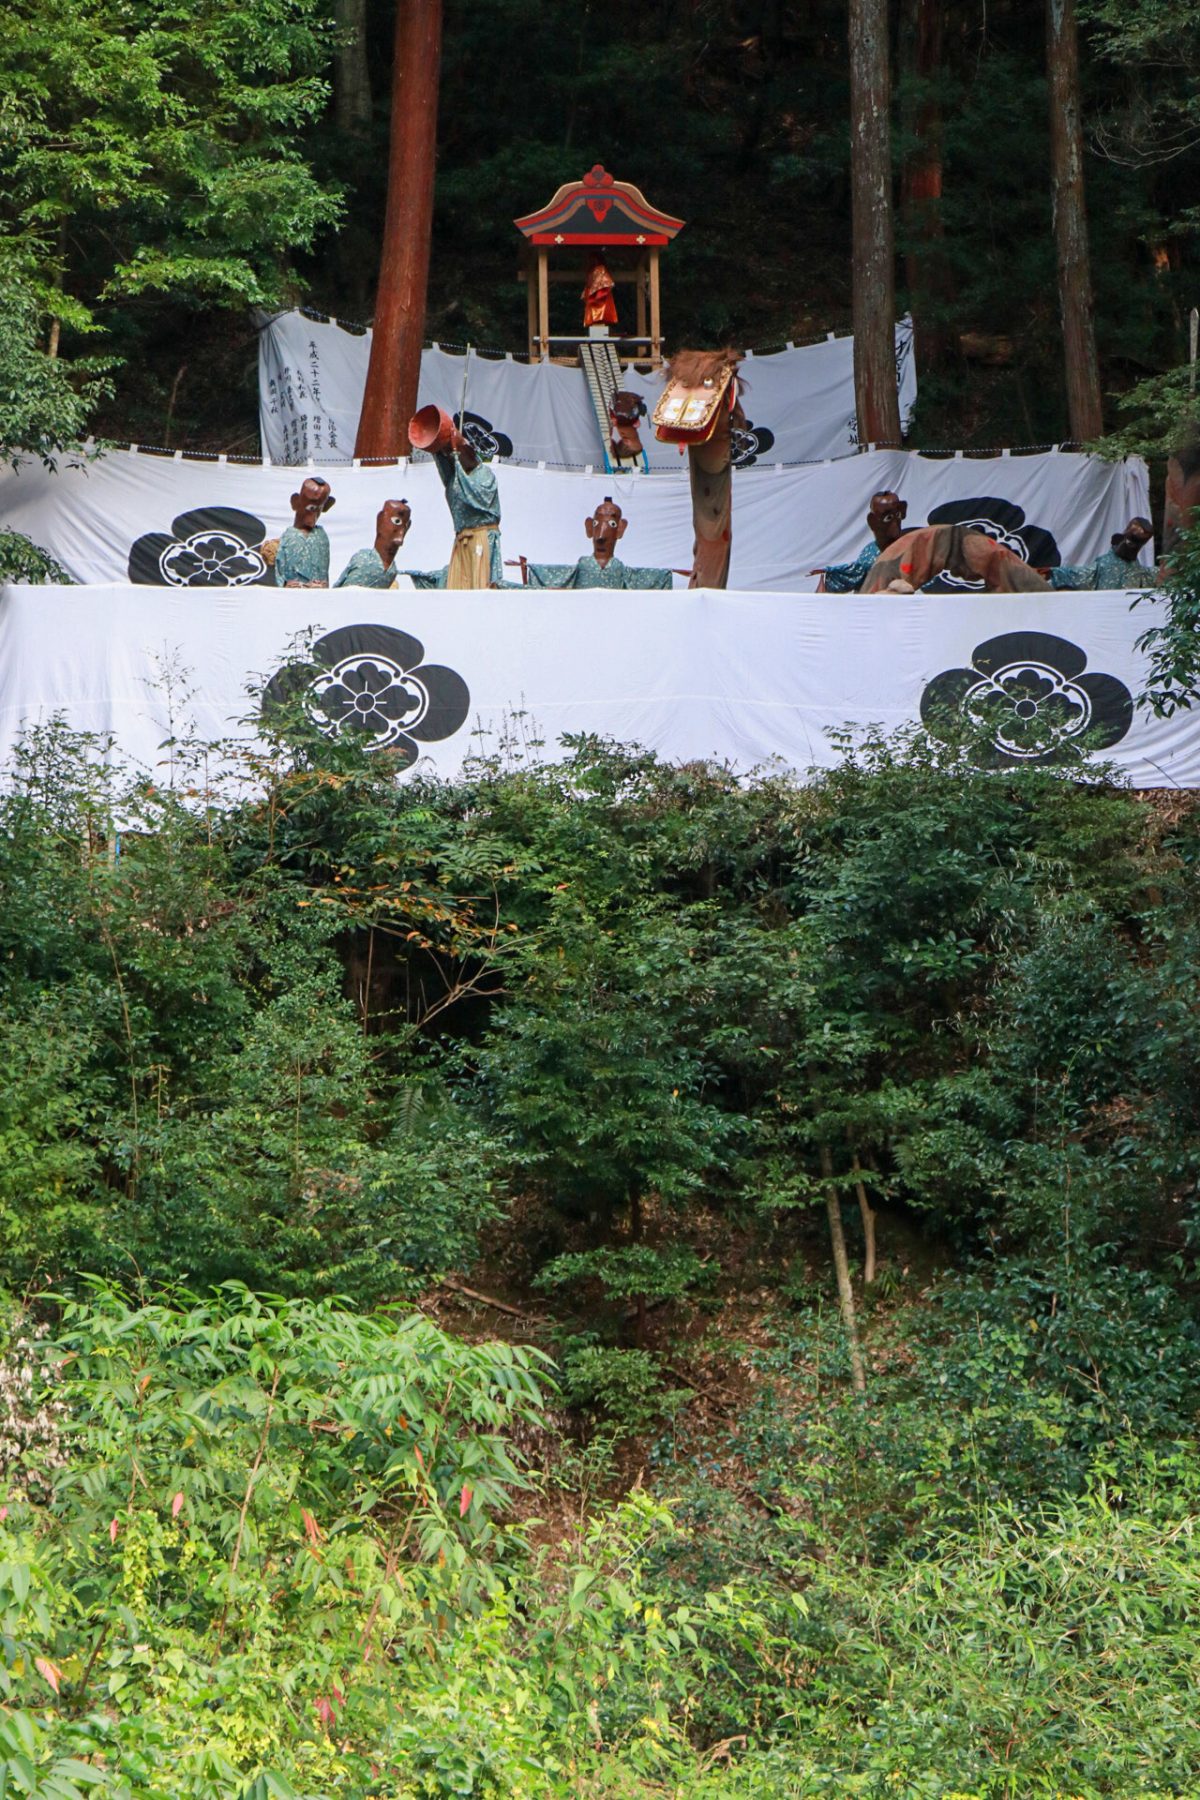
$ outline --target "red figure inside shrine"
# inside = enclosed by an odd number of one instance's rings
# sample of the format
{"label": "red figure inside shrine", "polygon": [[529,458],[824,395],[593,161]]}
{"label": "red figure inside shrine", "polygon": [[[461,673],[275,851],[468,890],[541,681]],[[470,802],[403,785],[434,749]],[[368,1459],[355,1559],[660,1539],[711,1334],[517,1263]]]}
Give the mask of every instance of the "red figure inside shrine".
{"label": "red figure inside shrine", "polygon": [[590,255],[582,297],[583,303],[583,323],[585,328],[602,325],[615,326],[619,321],[613,293],[615,282],[604,262],[602,253],[597,250]]}

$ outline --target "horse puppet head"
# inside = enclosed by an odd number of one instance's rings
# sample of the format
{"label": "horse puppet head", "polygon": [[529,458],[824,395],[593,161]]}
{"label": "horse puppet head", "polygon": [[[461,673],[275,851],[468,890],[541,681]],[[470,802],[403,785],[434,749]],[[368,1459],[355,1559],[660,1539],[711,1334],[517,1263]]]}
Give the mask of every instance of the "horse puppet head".
{"label": "horse puppet head", "polygon": [[658,440],[685,446],[703,444],[722,437],[728,441],[731,425],[744,423],[739,400],[742,385],[738,370],[743,354],[728,348],[715,351],[679,350],[664,367],[664,390],[657,403],[652,418]]}

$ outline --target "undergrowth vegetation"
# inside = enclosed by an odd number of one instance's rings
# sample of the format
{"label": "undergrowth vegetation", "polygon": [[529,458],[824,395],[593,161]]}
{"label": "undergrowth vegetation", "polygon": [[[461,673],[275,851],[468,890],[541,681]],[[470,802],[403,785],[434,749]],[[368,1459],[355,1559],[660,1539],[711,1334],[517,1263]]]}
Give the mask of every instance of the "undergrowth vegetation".
{"label": "undergrowth vegetation", "polygon": [[254,753],[170,741],[153,773],[131,782],[57,723],[27,737],[0,803],[0,1251],[11,1303],[0,1375],[0,1794],[213,1800],[227,1796],[959,1796],[961,1800],[1188,1795],[1200,1780],[1195,1684],[1198,1349],[1193,1295],[1200,1118],[1198,819],[1183,797],[1137,798],[1082,770],[975,771],[965,749],[915,736],[853,748],[810,785],[767,772],[751,782],[587,738],[552,768],[499,752],[451,786],[398,777],[386,757],[308,736],[291,720]]}

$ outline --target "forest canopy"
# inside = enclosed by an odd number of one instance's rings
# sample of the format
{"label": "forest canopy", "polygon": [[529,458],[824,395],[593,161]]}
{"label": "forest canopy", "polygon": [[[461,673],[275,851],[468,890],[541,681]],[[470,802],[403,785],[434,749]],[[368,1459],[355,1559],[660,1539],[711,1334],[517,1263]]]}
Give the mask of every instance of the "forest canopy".
{"label": "forest canopy", "polygon": [[[382,227],[392,54],[391,9],[293,0],[183,12],[158,0],[125,5],[18,0],[0,46],[0,275],[23,296],[16,312],[28,351],[108,360],[116,385],[92,420],[116,438],[235,450],[254,442],[254,341],[246,307],[304,302],[348,319],[371,317]],[[665,317],[670,340],[769,346],[849,326],[851,293],[847,12],[844,5],[724,0],[580,6],[555,30],[533,0],[499,0],[484,10],[449,0],[445,10],[429,336],[520,350],[525,336],[514,219],[600,159],[687,222],[666,266]],[[931,345],[914,442],[963,446],[1060,441],[1066,435],[1060,320],[1055,295],[1046,50],[1042,9],[1002,0],[899,0],[890,7],[891,137],[897,222],[897,305],[914,305]],[[1098,355],[1109,430],[1121,422],[1112,398],[1185,363],[1200,219],[1200,23],[1178,0],[1080,0],[1080,87]]]}

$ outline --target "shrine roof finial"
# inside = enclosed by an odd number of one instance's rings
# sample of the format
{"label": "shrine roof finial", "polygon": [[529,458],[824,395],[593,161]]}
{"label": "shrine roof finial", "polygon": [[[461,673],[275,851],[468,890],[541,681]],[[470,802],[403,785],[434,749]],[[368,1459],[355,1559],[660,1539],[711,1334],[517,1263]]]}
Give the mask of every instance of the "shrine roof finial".
{"label": "shrine roof finial", "polygon": [[628,246],[637,248],[670,243],[685,222],[655,209],[634,184],[619,181],[598,161],[581,180],[562,185],[545,208],[513,221],[529,242],[541,245]]}

